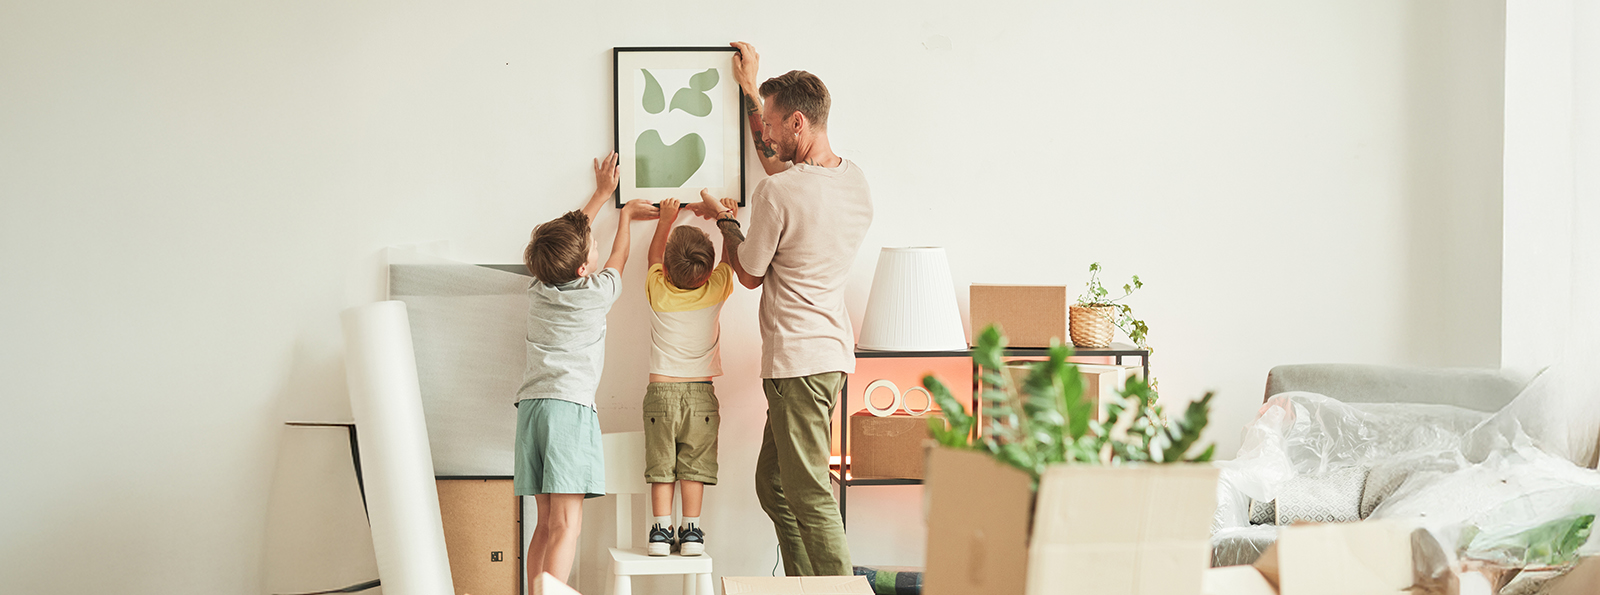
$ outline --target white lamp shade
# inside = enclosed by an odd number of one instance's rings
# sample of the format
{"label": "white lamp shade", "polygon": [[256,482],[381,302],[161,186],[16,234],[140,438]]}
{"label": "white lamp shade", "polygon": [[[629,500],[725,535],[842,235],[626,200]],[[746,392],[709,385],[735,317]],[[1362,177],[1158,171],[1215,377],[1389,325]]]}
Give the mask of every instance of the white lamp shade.
{"label": "white lamp shade", "polygon": [[875,273],[858,343],[860,349],[894,351],[922,351],[963,350],[967,348],[966,335],[961,319],[954,286],[944,249],[937,247],[882,248]]}

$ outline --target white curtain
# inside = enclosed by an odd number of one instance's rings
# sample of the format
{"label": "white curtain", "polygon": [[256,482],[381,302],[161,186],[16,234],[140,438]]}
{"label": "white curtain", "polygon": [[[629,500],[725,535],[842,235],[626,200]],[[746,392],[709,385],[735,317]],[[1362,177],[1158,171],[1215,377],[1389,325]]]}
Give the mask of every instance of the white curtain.
{"label": "white curtain", "polygon": [[[1561,391],[1575,405],[1600,399],[1600,3],[1584,0],[1511,0],[1507,2],[1505,93],[1505,130],[1502,319],[1502,366],[1526,371],[1550,366],[1560,377]],[[1600,434],[1600,420],[1575,416],[1571,423],[1574,436]]]}

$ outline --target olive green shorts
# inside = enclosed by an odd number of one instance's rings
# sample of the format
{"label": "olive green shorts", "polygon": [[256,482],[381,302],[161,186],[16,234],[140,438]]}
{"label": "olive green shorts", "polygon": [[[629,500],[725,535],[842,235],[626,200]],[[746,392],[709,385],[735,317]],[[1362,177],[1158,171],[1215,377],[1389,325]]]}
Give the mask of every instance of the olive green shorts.
{"label": "olive green shorts", "polygon": [[717,484],[717,458],[718,430],[720,424],[719,405],[710,382],[648,383],[643,406],[646,441],[645,478],[648,483],[669,483],[681,480],[695,481],[710,485]]}

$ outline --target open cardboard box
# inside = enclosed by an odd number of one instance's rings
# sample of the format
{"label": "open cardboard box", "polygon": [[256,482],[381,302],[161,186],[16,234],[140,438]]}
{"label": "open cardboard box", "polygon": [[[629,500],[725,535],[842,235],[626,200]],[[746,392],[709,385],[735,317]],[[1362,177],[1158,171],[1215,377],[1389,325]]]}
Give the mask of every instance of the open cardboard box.
{"label": "open cardboard box", "polygon": [[1281,595],[1409,595],[1413,583],[1412,528],[1398,523],[1365,521],[1354,523],[1290,525],[1281,530],[1277,541],[1264,552],[1254,565]]}
{"label": "open cardboard box", "polygon": [[1202,595],[1277,595],[1277,591],[1255,567],[1247,565],[1212,568],[1205,571],[1202,581]]}
{"label": "open cardboard box", "polygon": [[929,450],[925,496],[928,500],[928,542],[923,587],[925,595],[1024,595],[1026,582],[1028,536],[1032,498],[1031,480],[1026,473],[998,462],[985,453],[936,447]]}
{"label": "open cardboard box", "polygon": [[[1253,566],[1282,595],[1491,595],[1498,592],[1516,573],[1490,568],[1468,569],[1453,560],[1428,531],[1402,523],[1369,520],[1353,523],[1292,525],[1282,529],[1278,541],[1267,549]],[[1550,589],[1539,592],[1554,595],[1600,594],[1600,558],[1582,560],[1574,570],[1552,582]],[[1254,595],[1255,591],[1218,591],[1206,595]]]}
{"label": "open cardboard box", "polygon": [[935,448],[930,453],[927,486],[929,502],[928,568],[923,587],[928,595],[1004,595],[1078,593],[1100,595],[1199,595],[1210,552],[1209,529],[1215,505],[1217,469],[1209,465],[1153,465],[1118,467],[1059,465],[1047,470],[1040,483],[1036,509],[1028,475],[975,451]]}
{"label": "open cardboard box", "polygon": [[1207,464],[1130,465],[1126,466],[1057,465],[1047,469],[1041,478],[1029,550],[1028,595],[1070,592],[1103,595],[1199,595],[1204,572],[1210,565],[1210,527],[1216,504],[1217,468]]}

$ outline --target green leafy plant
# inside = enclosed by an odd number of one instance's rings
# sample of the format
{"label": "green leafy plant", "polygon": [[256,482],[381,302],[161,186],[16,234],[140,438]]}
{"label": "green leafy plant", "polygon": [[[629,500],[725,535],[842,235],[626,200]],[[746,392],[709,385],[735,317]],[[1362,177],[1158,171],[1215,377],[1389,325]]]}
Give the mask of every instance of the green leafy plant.
{"label": "green leafy plant", "polygon": [[1148,325],[1142,320],[1134,317],[1131,306],[1121,302],[1131,296],[1134,291],[1143,287],[1142,281],[1137,275],[1133,275],[1130,282],[1123,285],[1123,295],[1114,298],[1110,297],[1110,293],[1103,285],[1098,276],[1102,269],[1101,263],[1095,262],[1090,265],[1090,277],[1086,284],[1086,291],[1077,298],[1077,305],[1088,307],[1113,307],[1117,313],[1112,323],[1121,330],[1140,348],[1147,348],[1146,338],[1148,334]]}
{"label": "green leafy plant", "polygon": [[1572,564],[1578,560],[1580,548],[1588,541],[1596,516],[1592,514],[1574,514],[1531,527],[1499,528],[1486,532],[1476,525],[1469,525],[1460,537],[1461,544],[1457,553],[1463,557],[1487,561],[1511,567],[1558,566]]}
{"label": "green leafy plant", "polygon": [[[1106,403],[1105,419],[1094,420],[1095,404],[1085,396],[1085,383],[1076,365],[1066,362],[1073,352],[1070,347],[1056,343],[1049,349],[1047,361],[1025,363],[1026,376],[1019,382],[1013,380],[1003,359],[1006,341],[999,328],[992,325],[982,331],[973,353],[984,416],[982,429],[977,427],[978,422],[936,377],[927,375],[922,381],[943,412],[929,421],[931,435],[940,445],[951,448],[980,450],[1030,474],[1036,482],[1048,465],[1068,463],[1094,464],[1208,462],[1214,454],[1214,444],[1191,456],[1208,421],[1212,392],[1189,404],[1183,414],[1169,423],[1151,388],[1138,378],[1130,378],[1114,401]],[[975,429],[980,429],[977,440],[971,440]]]}

